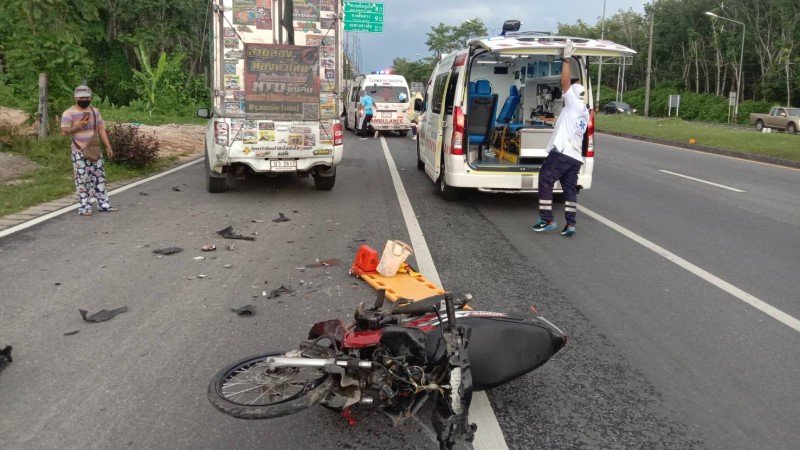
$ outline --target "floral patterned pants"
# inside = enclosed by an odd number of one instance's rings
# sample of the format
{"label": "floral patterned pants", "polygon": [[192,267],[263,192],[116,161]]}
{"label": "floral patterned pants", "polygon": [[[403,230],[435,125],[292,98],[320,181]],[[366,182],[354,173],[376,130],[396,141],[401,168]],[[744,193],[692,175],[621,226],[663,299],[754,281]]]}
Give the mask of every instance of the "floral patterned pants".
{"label": "floral patterned pants", "polygon": [[100,210],[108,210],[111,206],[106,191],[106,180],[103,165],[103,159],[93,162],[85,159],[81,153],[73,151],[71,153],[74,173],[74,177],[79,205],[79,213],[86,213],[91,212],[92,208],[90,201],[93,196],[96,200]]}

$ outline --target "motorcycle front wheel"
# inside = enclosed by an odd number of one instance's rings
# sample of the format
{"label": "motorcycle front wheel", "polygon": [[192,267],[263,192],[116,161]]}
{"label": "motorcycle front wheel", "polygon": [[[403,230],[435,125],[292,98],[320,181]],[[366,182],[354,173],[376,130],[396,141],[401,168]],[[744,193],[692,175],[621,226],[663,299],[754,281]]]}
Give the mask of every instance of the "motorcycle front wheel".
{"label": "motorcycle front wheel", "polygon": [[325,399],[333,387],[333,382],[329,374],[322,369],[313,367],[293,368],[282,367],[271,371],[265,361],[271,356],[282,356],[286,352],[271,352],[262,355],[252,356],[234,362],[219,371],[210,382],[207,394],[210,402],[217,410],[234,417],[244,419],[268,419],[293,414],[310,407]]}

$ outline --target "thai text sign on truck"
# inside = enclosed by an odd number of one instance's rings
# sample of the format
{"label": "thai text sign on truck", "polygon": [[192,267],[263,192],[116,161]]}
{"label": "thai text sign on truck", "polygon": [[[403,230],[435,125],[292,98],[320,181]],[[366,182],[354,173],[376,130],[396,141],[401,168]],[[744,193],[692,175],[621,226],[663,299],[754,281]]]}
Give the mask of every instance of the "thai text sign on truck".
{"label": "thai text sign on truck", "polygon": [[211,0],[211,19],[210,59],[213,107],[211,111],[203,109],[201,115],[210,119],[206,139],[207,188],[211,193],[225,190],[226,173],[251,173],[295,172],[302,177],[312,175],[317,189],[329,190],[334,186],[336,168],[342,157],[342,134],[337,93],[341,91],[342,39],[342,24],[338,18],[343,5],[340,0],[297,0],[290,2],[275,0]]}

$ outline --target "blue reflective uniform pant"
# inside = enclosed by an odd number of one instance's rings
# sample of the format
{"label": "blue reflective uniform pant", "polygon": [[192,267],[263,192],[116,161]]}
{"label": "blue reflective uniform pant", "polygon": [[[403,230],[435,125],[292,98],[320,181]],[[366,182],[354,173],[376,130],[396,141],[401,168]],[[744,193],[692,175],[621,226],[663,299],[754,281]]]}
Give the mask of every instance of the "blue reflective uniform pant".
{"label": "blue reflective uniform pant", "polygon": [[575,225],[577,209],[577,190],[578,176],[582,163],[553,149],[548,155],[540,171],[538,182],[539,214],[542,219],[550,222],[554,219],[552,211],[553,203],[553,188],[556,181],[560,181],[565,197],[565,216],[567,224]]}

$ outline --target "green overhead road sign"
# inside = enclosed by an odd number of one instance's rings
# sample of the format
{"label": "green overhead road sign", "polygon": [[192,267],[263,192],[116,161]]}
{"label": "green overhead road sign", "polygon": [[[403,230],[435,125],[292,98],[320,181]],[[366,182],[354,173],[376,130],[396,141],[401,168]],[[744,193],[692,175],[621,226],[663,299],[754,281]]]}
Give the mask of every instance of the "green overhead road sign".
{"label": "green overhead road sign", "polygon": [[357,2],[349,1],[344,3],[344,31],[369,32],[383,32],[383,21],[384,5],[381,3]]}

